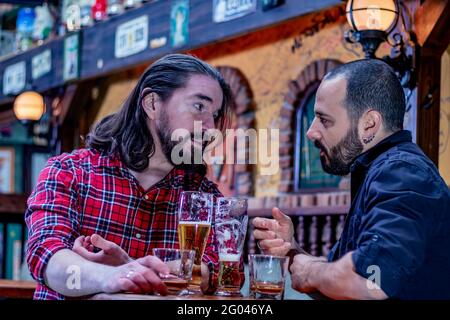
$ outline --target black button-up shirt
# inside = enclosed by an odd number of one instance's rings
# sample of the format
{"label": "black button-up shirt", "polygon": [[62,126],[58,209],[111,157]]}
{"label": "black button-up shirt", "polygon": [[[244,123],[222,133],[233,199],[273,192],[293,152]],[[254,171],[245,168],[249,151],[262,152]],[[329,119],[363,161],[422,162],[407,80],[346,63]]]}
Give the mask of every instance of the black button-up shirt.
{"label": "black button-up shirt", "polygon": [[400,131],[385,139],[371,149],[357,157],[351,167],[351,188],[352,204],[341,237],[329,254],[329,261],[334,261],[353,250],[353,261],[358,274],[377,283],[390,298],[405,299],[450,299],[450,192],[448,187],[440,176],[436,167],[412,141],[410,131]]}

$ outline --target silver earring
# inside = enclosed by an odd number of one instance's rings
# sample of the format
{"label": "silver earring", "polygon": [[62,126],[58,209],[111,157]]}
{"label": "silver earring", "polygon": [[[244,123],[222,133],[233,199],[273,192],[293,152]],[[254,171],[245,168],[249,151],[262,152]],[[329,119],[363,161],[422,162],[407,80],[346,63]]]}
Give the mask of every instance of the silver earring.
{"label": "silver earring", "polygon": [[366,144],[370,143],[374,138],[375,136],[375,134],[372,134],[371,136],[363,138],[363,143]]}

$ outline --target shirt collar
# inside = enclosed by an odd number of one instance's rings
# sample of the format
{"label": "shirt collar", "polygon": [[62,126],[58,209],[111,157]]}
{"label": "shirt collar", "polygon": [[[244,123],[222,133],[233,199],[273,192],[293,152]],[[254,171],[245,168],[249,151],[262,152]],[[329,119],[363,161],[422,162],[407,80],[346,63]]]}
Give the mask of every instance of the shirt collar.
{"label": "shirt collar", "polygon": [[412,140],[411,132],[406,130],[403,130],[396,132],[384,139],[376,145],[370,149],[358,156],[353,162],[350,168],[351,172],[355,171],[358,167],[363,167],[368,168],[376,158],[394,146],[404,142],[411,142]]}

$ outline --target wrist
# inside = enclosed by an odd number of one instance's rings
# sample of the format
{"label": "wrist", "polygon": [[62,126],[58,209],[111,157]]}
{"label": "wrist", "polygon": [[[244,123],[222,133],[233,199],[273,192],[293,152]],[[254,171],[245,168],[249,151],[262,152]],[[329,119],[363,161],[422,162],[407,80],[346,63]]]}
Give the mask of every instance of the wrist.
{"label": "wrist", "polygon": [[94,272],[95,276],[95,280],[94,280],[96,284],[95,287],[99,288],[98,292],[110,292],[110,281],[109,281],[114,273],[118,267],[112,266],[107,265],[97,264],[96,270]]}
{"label": "wrist", "polygon": [[307,263],[304,265],[306,275],[305,280],[308,284],[308,287],[315,288],[315,289],[320,291],[321,281],[322,276],[326,275],[326,270],[328,263],[323,261],[322,259],[315,257],[314,257]]}

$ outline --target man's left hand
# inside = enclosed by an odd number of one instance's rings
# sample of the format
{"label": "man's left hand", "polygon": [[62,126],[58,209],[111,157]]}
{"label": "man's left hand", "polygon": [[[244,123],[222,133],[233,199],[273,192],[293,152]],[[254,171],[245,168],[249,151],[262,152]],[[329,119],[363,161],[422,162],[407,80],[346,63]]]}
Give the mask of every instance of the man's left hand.
{"label": "man's left hand", "polygon": [[[107,265],[116,266],[122,265],[133,261],[125,251],[120,246],[113,242],[109,241],[105,239],[99,235],[94,234],[91,236],[81,236],[76,239],[72,251],[73,251],[89,261],[103,264]],[[96,248],[102,249],[98,252],[94,252],[95,247]]]}
{"label": "man's left hand", "polygon": [[315,286],[312,282],[312,275],[310,271],[311,270],[310,266],[314,263],[324,263],[325,259],[322,257],[315,257],[304,254],[299,254],[294,257],[292,265],[290,267],[291,276],[292,284],[292,288],[300,292],[305,293],[310,293],[318,291]]}

